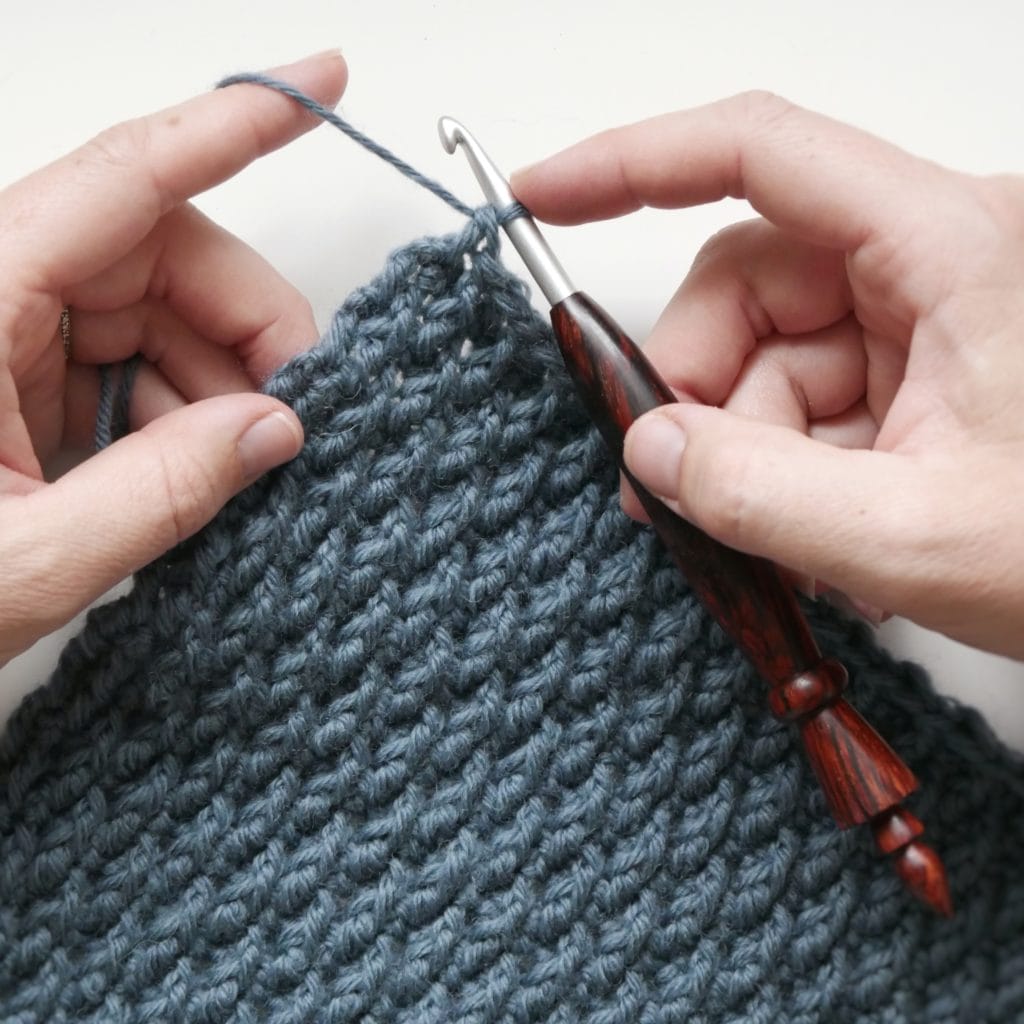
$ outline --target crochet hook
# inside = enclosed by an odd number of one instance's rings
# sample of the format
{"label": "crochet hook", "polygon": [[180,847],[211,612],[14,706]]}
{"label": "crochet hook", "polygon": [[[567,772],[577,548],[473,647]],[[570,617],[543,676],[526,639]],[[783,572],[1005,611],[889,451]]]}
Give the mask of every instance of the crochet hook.
{"label": "crochet hook", "polygon": [[437,124],[441,140],[449,155],[461,147],[488,201],[500,209],[517,208],[519,214],[505,220],[504,229],[551,307],[551,322],[566,366],[582,401],[659,534],[692,589],[769,685],[768,705],[775,716],[794,723],[839,827],[868,823],[878,850],[890,858],[901,880],[921,901],[947,917],[953,908],[945,871],[938,854],[921,840],[925,826],[901,804],[918,786],[916,777],[894,751],[842,696],[848,673],[836,659],[823,658],[793,593],[772,563],[726,547],[674,513],[633,479],[623,462],[623,440],[630,425],[645,411],[678,399],[637,346],[593,300],[574,287],[527,211],[516,202],[507,181],[464,125],[446,116]]}

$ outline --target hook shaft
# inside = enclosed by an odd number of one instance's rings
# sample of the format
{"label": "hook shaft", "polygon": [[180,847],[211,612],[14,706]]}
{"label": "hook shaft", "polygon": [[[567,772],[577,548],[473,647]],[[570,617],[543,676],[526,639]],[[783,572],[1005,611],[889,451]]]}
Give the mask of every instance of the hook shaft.
{"label": "hook shaft", "polygon": [[[504,230],[550,305],[556,305],[577,291],[530,216],[525,213],[504,223]],[[442,146],[451,155],[461,146],[487,200],[501,210],[516,202],[507,181],[469,131],[459,122],[449,117],[442,117],[437,124]]]}

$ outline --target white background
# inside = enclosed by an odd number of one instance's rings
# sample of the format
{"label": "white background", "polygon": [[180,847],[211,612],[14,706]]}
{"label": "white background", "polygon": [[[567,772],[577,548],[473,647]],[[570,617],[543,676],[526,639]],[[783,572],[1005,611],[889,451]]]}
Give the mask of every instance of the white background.
{"label": "white background", "polygon": [[[464,163],[442,153],[434,125],[442,113],[462,119],[507,171],[604,127],[757,87],[771,90],[882,135],[934,160],[975,172],[1024,169],[1021,56],[1024,17],[1018,4],[917,2],[799,3],[633,2],[277,2],[82,3],[53,0],[32,5],[0,2],[0,185],[12,181],[114,122],[166,106],[209,87],[225,73],[269,67],[335,45],[344,49],[352,77],[340,111],[357,125],[473,204],[480,197]],[[455,228],[458,216],[329,128],[322,128],[198,200],[201,207],[264,254],[311,298],[321,326],[344,295],[376,272],[389,251],[414,236]],[[618,222],[548,232],[571,277],[610,310],[636,338],[643,339],[704,239],[721,225],[749,215],[742,203],[724,203],[712,208],[667,213],[646,211]],[[940,688],[982,708],[1000,735],[1024,750],[1024,665],[981,655],[895,621],[882,630],[887,645],[929,665]],[[0,721],[28,688],[46,678],[63,640],[50,637],[0,672]]]}

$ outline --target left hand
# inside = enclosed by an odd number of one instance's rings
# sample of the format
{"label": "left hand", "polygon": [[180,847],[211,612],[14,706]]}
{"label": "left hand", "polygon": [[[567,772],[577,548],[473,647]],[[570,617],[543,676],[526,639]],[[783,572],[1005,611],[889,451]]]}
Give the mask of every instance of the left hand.
{"label": "left hand", "polygon": [[[309,303],[254,252],[207,219],[186,201],[319,123],[290,99],[258,86],[236,85],[106,131],[79,149],[0,193],[0,611],[0,665],[70,618],[108,588],[195,531],[250,480],[295,455],[302,444],[302,425],[285,405],[253,391],[275,368],[315,341],[317,333]],[[139,351],[147,358],[132,395],[132,433],[48,485],[41,469],[63,445],[84,446],[90,436],[97,403],[98,364],[121,360]],[[324,103],[336,104],[346,83],[347,69],[339,53],[331,51],[273,72]],[[58,325],[63,306],[72,309],[72,349],[66,362]]]}

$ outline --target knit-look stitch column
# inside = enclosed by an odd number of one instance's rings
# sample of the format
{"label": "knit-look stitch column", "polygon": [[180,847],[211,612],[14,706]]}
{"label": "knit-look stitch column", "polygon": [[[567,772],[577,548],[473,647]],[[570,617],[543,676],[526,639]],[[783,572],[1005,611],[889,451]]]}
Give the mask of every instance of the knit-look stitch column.
{"label": "knit-look stitch column", "polygon": [[974,715],[935,696],[918,670],[892,663],[861,628],[819,609],[812,614],[823,647],[852,669],[852,694],[923,780],[915,802],[948,866],[958,917],[945,922],[918,906],[860,835],[837,831],[789,729],[767,714],[762,686],[696,604],[653,536],[620,513],[615,472],[564,379],[547,326],[532,312],[523,285],[499,264],[495,213],[481,210],[457,236],[417,241],[394,255],[379,278],[346,301],[320,345],[281,370],[267,389],[296,408],[308,431],[304,452],[238,497],[200,534],[139,574],[132,594],[93,613],[48,686],[30,697],[11,723],[0,754],[0,1020],[28,1024],[70,1021],[253,1022],[717,1022],[1020,1021],[1024,1012],[1024,772]]}

